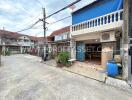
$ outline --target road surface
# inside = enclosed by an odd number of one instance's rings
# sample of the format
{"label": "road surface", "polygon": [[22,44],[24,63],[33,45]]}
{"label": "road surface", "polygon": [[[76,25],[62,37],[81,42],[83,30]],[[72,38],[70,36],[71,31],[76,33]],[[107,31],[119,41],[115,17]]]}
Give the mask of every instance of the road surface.
{"label": "road surface", "polygon": [[90,79],[77,75],[73,74],[51,66],[40,63],[39,59],[35,57],[27,55],[11,55],[13,56],[2,57],[2,60],[4,64],[0,69],[0,100],[132,100],[132,94],[128,92],[109,86],[108,86],[103,83]]}

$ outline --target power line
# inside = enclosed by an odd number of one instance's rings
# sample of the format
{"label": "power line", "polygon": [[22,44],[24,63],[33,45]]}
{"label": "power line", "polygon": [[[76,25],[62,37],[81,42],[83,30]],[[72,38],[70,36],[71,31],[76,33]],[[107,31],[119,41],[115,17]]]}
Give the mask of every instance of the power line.
{"label": "power line", "polygon": [[64,10],[68,8],[81,1],[82,0],[76,0],[76,1],[66,6],[59,10],[48,16],[45,18],[48,18]]}
{"label": "power line", "polygon": [[27,9],[22,6],[21,10],[22,9],[27,15],[30,15],[28,16],[32,18],[33,17],[34,17]]}
{"label": "power line", "polygon": [[[35,16],[31,14],[30,15],[30,11],[29,13],[28,10],[22,6],[21,7],[21,8],[16,7],[14,8],[24,11],[27,15],[28,13],[29,17],[34,18],[32,19],[28,22],[24,24],[17,25],[17,26],[21,26],[31,23],[34,19],[38,18],[38,15],[39,17],[41,13],[40,13],[36,16]],[[23,30],[25,30],[24,28]],[[27,27],[27,29],[28,29],[28,28]]]}
{"label": "power line", "polygon": [[[43,21],[44,23],[44,20],[60,12],[68,8],[81,1],[82,0],[76,0],[76,1],[68,5],[57,11],[50,15],[46,17],[45,18],[45,19],[41,18],[43,19],[40,19],[35,23],[31,26],[22,30],[18,31],[19,32],[25,31],[30,29],[34,27],[38,22]],[[58,20],[57,22],[51,23],[53,24],[65,19],[67,18],[65,18]],[[38,0],[37,0],[40,4],[42,3]],[[68,17],[69,19],[69,16]]]}
{"label": "power line", "polygon": [[33,18],[35,19],[32,19],[28,21],[25,23],[17,25],[19,27],[26,25],[29,25],[34,23],[32,21],[37,18]]}
{"label": "power line", "polygon": [[[64,20],[70,18],[72,16],[68,16],[66,17],[65,17],[61,19],[55,21],[51,23],[49,23],[49,26],[47,27],[49,27],[54,24]],[[32,29],[37,29],[42,26],[44,25],[40,25],[35,27]]]}
{"label": "power line", "polygon": [[[38,17],[40,14],[39,15],[35,17],[29,13],[27,9],[25,9],[22,5],[21,9],[16,7],[14,8],[21,10],[22,10],[32,18],[34,17],[34,19]],[[16,32],[20,32],[25,31],[33,27],[34,25],[34,24],[30,26],[29,27],[22,30]],[[34,0],[36,1],[42,6],[43,6],[41,2],[38,0]],[[27,25],[29,23],[28,21]],[[32,20],[31,19],[31,21],[32,21]],[[39,19],[39,21],[40,21],[40,20]]]}
{"label": "power line", "polygon": [[32,18],[33,16],[27,9],[22,6],[18,7],[19,6],[15,7],[17,6],[13,6],[17,9],[23,11],[28,15],[30,15],[28,16]]}
{"label": "power line", "polygon": [[[26,7],[21,6],[21,8],[16,7],[14,8],[22,10],[27,14],[31,17],[31,18],[35,16],[33,15],[29,12],[30,11],[25,8]],[[38,5],[41,5],[42,8],[43,4],[38,0],[34,0],[36,1],[40,4]]]}
{"label": "power line", "polygon": [[72,16],[68,16],[64,18],[63,18],[51,23],[49,23],[50,26],[54,24],[64,20],[70,18]]}
{"label": "power line", "polygon": [[40,6],[43,7],[43,4],[39,1],[41,0],[34,0],[37,1]]}
{"label": "power line", "polygon": [[28,30],[32,28],[38,23],[41,21],[39,20],[37,21],[32,25],[27,28],[23,29],[19,31],[16,32],[20,32]]}

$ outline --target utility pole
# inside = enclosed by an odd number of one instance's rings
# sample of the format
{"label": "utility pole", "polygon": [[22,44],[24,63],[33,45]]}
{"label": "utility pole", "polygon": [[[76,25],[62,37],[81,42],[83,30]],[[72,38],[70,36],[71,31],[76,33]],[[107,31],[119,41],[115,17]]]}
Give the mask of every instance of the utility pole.
{"label": "utility pole", "polygon": [[47,60],[45,59],[46,55],[46,44],[47,46],[46,41],[46,15],[45,8],[42,8],[43,13],[43,17],[42,22],[43,20],[43,25],[44,37],[44,41],[43,54],[44,52],[43,56],[43,60]]}

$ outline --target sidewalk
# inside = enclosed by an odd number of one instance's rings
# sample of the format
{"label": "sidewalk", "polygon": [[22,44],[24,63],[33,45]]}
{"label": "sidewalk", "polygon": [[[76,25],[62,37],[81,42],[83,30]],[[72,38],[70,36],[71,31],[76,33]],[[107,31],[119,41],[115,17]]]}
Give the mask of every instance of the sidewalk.
{"label": "sidewalk", "polygon": [[[79,62],[77,62],[72,65],[74,66],[68,67],[63,67],[62,69],[73,73],[81,75],[87,77],[97,80],[103,82],[105,82],[105,78],[106,76],[104,71],[100,69],[100,70],[95,69],[94,66],[92,69],[90,65],[85,66],[85,64],[83,67],[83,64]],[[56,67],[56,63],[55,60],[51,60],[43,62],[48,65]]]}
{"label": "sidewalk", "polygon": [[64,69],[71,72],[82,75],[86,77],[87,77],[103,82],[105,82],[105,78],[106,76],[105,71],[101,70],[103,69],[98,70],[100,69],[95,69],[94,64],[92,69],[91,64],[87,64],[80,62],[75,62],[73,65],[73,66],[66,68],[68,67],[63,67],[63,69]]}

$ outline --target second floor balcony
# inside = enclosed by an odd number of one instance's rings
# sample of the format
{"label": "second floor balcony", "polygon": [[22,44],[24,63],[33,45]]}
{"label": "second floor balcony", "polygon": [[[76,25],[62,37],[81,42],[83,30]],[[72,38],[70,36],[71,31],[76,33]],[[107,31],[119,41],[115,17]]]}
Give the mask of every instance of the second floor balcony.
{"label": "second floor balcony", "polygon": [[123,24],[123,8],[122,10],[118,10],[118,11],[107,14],[90,20],[87,20],[87,21],[77,24],[71,26],[71,35],[74,36],[85,34],[100,32],[105,31],[116,29],[121,28]]}

